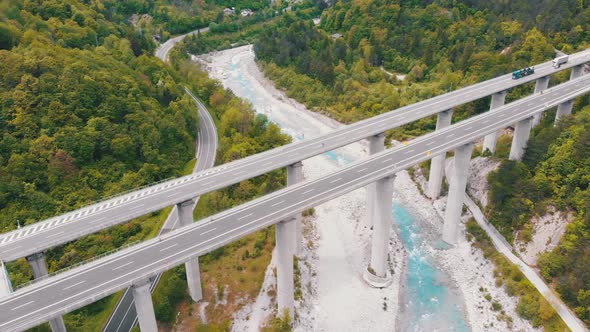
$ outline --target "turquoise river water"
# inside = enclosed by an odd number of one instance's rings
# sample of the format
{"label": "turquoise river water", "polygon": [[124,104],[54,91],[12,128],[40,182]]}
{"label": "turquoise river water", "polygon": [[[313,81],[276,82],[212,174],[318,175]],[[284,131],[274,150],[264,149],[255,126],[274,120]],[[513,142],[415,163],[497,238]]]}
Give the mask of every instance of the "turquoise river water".
{"label": "turquoise river water", "polygon": [[[400,202],[395,202],[392,206],[392,211],[394,218],[394,231],[398,232],[403,241],[408,253],[407,269],[402,283],[403,287],[401,294],[402,299],[400,316],[398,320],[400,331],[469,331],[461,305],[461,298],[452,287],[448,286],[448,277],[437,268],[429,252],[429,248],[437,248],[442,251],[439,239],[428,234],[426,222],[421,222],[419,214],[413,213]],[[311,128],[312,124],[301,119],[295,114],[284,114],[293,110],[285,109],[278,109],[268,94],[260,89],[253,89],[248,81],[243,77],[247,67],[244,63],[251,59],[236,59],[228,69],[230,78],[226,83],[236,95],[249,100],[257,111],[266,115],[270,120],[279,126],[295,140],[301,140],[321,134],[320,129]],[[339,165],[345,165],[351,162],[353,158],[346,156],[338,151],[332,151],[324,154],[330,159]]]}

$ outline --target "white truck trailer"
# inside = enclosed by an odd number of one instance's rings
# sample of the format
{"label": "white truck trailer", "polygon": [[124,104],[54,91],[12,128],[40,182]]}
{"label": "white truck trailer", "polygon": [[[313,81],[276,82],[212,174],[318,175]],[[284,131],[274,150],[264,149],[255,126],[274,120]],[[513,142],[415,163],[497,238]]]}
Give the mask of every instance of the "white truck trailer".
{"label": "white truck trailer", "polygon": [[561,64],[567,63],[569,57],[568,55],[565,55],[561,56],[554,58],[552,62],[554,68],[559,68]]}

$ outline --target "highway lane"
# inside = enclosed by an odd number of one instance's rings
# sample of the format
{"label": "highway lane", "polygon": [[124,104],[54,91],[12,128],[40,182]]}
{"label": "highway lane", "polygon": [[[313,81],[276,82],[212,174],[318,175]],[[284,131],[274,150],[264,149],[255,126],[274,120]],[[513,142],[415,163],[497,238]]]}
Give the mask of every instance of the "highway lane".
{"label": "highway lane", "polygon": [[551,74],[569,67],[590,61],[590,49],[571,55],[569,62],[558,69],[553,68],[550,61],[537,66],[535,74],[518,80],[513,80],[509,74],[451,92],[340,128],[322,136],[288,145],[213,168],[196,174],[175,179],[140,190],[129,193],[15,230],[0,236],[0,260],[9,261],[47,249],[160,209],[205,193],[213,191],[323,153],[403,125],[450,108],[478,99]]}
{"label": "highway lane", "polygon": [[[214,121],[205,106],[189,89],[185,87],[186,94],[189,94],[197,106],[200,121],[196,151],[196,155],[197,161],[193,173],[205,170],[214,165],[218,143],[218,137]],[[103,329],[104,332],[129,332],[137,322],[137,316],[134,304],[133,296],[130,287],[124,293]],[[169,214],[159,234],[159,236],[177,227],[178,216],[176,205]],[[156,287],[162,274],[158,274],[153,279],[149,288],[153,291]],[[193,209],[198,203],[200,197],[196,197]]]}
{"label": "highway lane", "polygon": [[209,31],[209,27],[204,27],[206,28],[198,29],[186,34],[171,38],[162,44],[158,47],[155,53],[156,57],[167,63],[168,60],[168,55],[171,49],[179,42],[183,40],[186,36],[191,35],[197,34],[198,32],[203,33]]}
{"label": "highway lane", "polygon": [[502,128],[590,91],[590,76],[584,76],[577,79],[501,107],[415,139],[408,143],[382,152],[352,164],[326,176],[294,185],[218,214],[190,226],[184,227],[88,264],[41,281],[18,291],[0,301],[0,331],[15,331],[33,327],[55,316],[71,311],[180,264],[193,257],[199,256],[302,211],[320,204],[428,159],[432,156],[455,148]]}

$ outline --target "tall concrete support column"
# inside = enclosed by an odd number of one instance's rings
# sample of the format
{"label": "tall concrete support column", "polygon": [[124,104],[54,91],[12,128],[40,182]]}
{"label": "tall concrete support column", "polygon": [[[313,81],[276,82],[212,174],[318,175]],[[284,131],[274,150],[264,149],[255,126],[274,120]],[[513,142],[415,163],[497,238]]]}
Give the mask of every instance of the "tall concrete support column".
{"label": "tall concrete support column", "polygon": [[[371,183],[366,187],[367,191],[367,204],[366,223],[367,227],[373,227],[374,214],[376,207],[376,183]],[[369,142],[369,155],[375,154],[385,150],[384,139],[385,141],[385,136],[384,132],[379,134],[368,138]]]}
{"label": "tall concrete support column", "polygon": [[[494,132],[484,137],[483,149],[484,153],[486,150],[493,154],[495,152],[497,140],[498,133]],[[505,103],[505,98],[508,91],[504,91],[493,94],[490,107],[490,111],[496,108],[503,106]]]}
{"label": "tall concrete support column", "polygon": [[392,214],[392,205],[393,183],[396,175],[392,175],[385,178],[381,179],[376,182],[376,209],[374,215],[375,219],[373,223],[372,241],[370,267],[376,277],[387,279],[388,275],[387,263],[388,259],[388,247],[390,231],[393,219]]}
{"label": "tall concrete support column", "polygon": [[[297,255],[301,254],[302,248],[303,239],[302,218],[301,213],[297,213],[299,214],[294,215],[294,221],[292,224],[293,231],[294,233],[292,237],[293,242],[293,254]],[[287,186],[293,185],[303,181],[303,166],[301,162],[296,163],[288,166],[287,169]]]}
{"label": "tall concrete support column", "polygon": [[[561,119],[565,116],[571,115],[573,107],[573,103],[574,101],[573,99],[558,105],[557,111],[555,119],[555,125]],[[570,80],[572,80],[577,78],[583,75],[583,65],[579,65],[571,68]]]}
{"label": "tall concrete support column", "polygon": [[[40,252],[26,257],[27,262],[29,263],[32,269],[34,278],[37,279],[42,278],[48,275],[48,271],[45,258],[43,253]],[[63,317],[59,316],[50,320],[49,322],[52,332],[63,332],[67,331],[65,325]]]}
{"label": "tall concrete support column", "polygon": [[520,160],[524,153],[528,140],[530,136],[531,125],[533,121],[533,117],[529,117],[520,121],[516,123],[510,152],[509,157],[510,160]]}
{"label": "tall concrete support column", "polygon": [[286,221],[282,221],[276,224],[276,240],[277,260],[276,264],[277,270],[277,294],[278,310],[279,316],[282,316],[285,310],[287,310],[292,319],[294,315],[294,284],[293,261],[293,257],[292,244],[294,219],[291,219]]}
{"label": "tall concrete support column", "polygon": [[5,266],[4,262],[0,261],[0,299],[9,295],[12,293],[12,288],[8,272]]}
{"label": "tall concrete support column", "polygon": [[[546,76],[540,78],[536,80],[536,83],[534,93],[539,93],[547,89],[549,82],[550,76]],[[540,123],[543,113],[538,113],[534,115],[533,120],[532,126],[534,127],[538,125]]]}
{"label": "tall concrete support column", "polygon": [[[202,289],[200,275],[199,261],[198,257],[189,260],[185,264],[189,294],[193,301],[197,302],[202,299]],[[195,201],[196,200],[192,199],[177,204],[178,220],[181,227],[187,226],[193,224],[193,212]]]}
{"label": "tall concrete support column", "polygon": [[[294,283],[293,256],[301,252],[302,238],[301,213],[293,216],[276,224],[277,276],[277,299],[279,316],[283,315],[284,311],[288,310],[290,317],[294,318]],[[287,185],[291,186],[303,180],[302,163],[298,162],[287,167]]]}
{"label": "tall concrete support column", "polygon": [[442,239],[449,244],[456,244],[458,235],[458,226],[460,219],[463,205],[471,155],[473,148],[473,143],[469,143],[455,149],[454,164],[448,176],[449,186],[449,192],[445,214]]}
{"label": "tall concrete support column", "polygon": [[136,285],[133,285],[132,288],[134,299],[135,308],[137,313],[140,329],[143,332],[157,332],[157,326],[153,304],[151,296],[150,285],[151,284],[149,280],[146,280]]}
{"label": "tall concrete support column", "polygon": [[[430,198],[435,199],[439,197],[441,190],[442,183],[444,162],[446,157],[446,152],[434,156],[431,160],[429,180],[428,187],[428,194]],[[451,124],[453,110],[446,110],[438,113],[437,119],[436,130],[443,129]]]}

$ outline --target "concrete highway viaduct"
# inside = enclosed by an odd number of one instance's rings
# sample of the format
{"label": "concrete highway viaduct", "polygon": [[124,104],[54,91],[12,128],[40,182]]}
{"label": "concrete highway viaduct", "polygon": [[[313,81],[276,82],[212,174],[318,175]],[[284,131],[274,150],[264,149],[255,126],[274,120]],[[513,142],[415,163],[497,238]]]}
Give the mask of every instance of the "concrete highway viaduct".
{"label": "concrete highway viaduct", "polygon": [[[467,178],[467,171],[474,140],[484,136],[484,148],[494,152],[497,130],[513,125],[515,129],[509,159],[521,159],[532,127],[543,112],[557,106],[557,119],[571,113],[574,98],[590,91],[590,77],[581,75],[584,63],[590,61],[590,50],[570,55],[570,61],[559,68],[553,68],[549,62],[535,66],[535,74],[515,81],[508,74],[392,111],[342,128],[320,137],[282,147],[198,173],[160,183],[112,198],[2,235],[0,243],[0,331],[19,331],[53,319],[126,287],[132,286],[140,326],[143,331],[156,331],[155,319],[148,283],[150,277],[180,264],[186,264],[190,296],[197,302],[202,295],[198,267],[199,256],[262,228],[276,224],[278,290],[277,294],[279,310],[287,309],[293,314],[293,258],[301,244],[300,212],[363,186],[368,186],[369,222],[373,227],[370,267],[364,276],[370,284],[380,287],[388,284],[387,259],[387,244],[392,221],[391,209],[392,183],[395,173],[423,161],[432,159],[429,187],[429,195],[436,198],[440,193],[443,162],[447,151],[455,150],[455,159],[444,223],[442,239],[451,244],[457,243],[459,221]],[[48,277],[43,255],[45,250],[170,205],[177,205],[179,220],[183,227],[156,238],[64,272]],[[288,167],[288,187],[253,201],[194,223],[192,219],[192,198],[281,167]],[[302,182],[300,161],[366,138],[370,141],[370,157],[321,178]],[[438,115],[436,131],[385,151],[384,131],[434,114]],[[33,268],[37,281],[13,292],[3,263],[17,259],[25,256]],[[453,107],[491,95],[490,111],[450,126]],[[505,91],[522,84],[536,81],[536,90],[532,96],[504,105]],[[568,68],[572,68],[570,81],[547,90],[549,75]]]}

